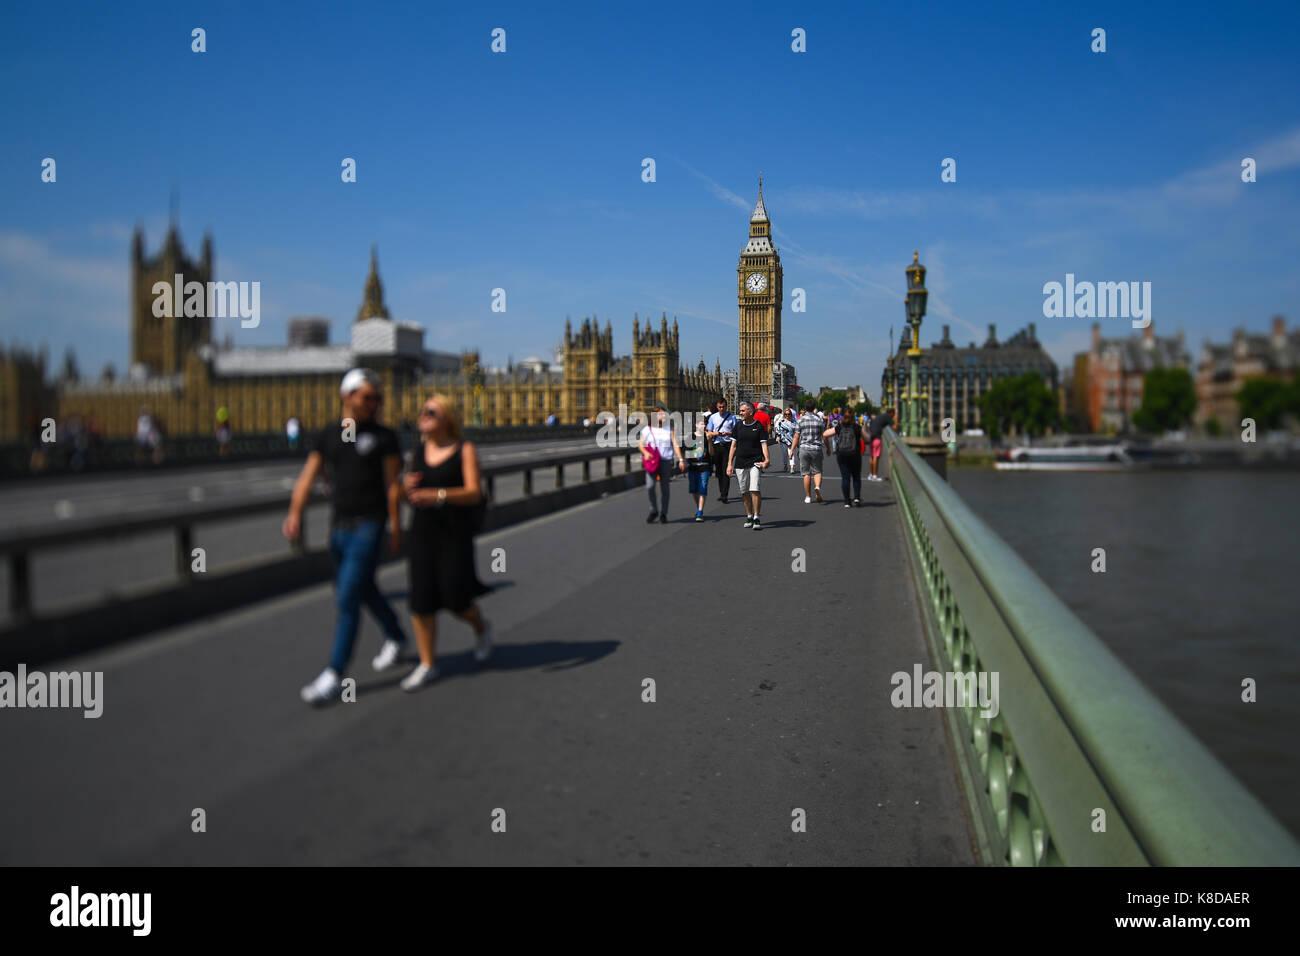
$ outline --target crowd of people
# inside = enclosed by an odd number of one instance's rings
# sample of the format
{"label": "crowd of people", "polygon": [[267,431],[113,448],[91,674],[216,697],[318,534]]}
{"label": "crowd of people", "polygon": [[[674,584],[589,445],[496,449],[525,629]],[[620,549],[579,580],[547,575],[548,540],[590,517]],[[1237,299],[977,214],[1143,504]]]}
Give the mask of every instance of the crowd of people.
{"label": "crowd of people", "polygon": [[[474,661],[484,664],[492,653],[492,629],[476,601],[492,589],[478,579],[472,545],[485,505],[480,487],[480,465],[474,443],[464,440],[454,404],[447,396],[433,394],[423,403],[418,424],[420,442],[403,463],[399,433],[381,424],[376,416],[383,399],[378,377],[360,367],[347,373],[341,384],[342,416],[315,436],[305,464],[297,480],[282,531],[292,541],[301,537],[304,510],[317,477],[327,471],[333,493],[329,547],[334,566],[337,613],[332,653],[325,669],[300,691],[303,701],[316,705],[338,699],[352,661],[363,606],[376,618],[385,639],[371,666],[381,673],[405,660],[410,644],[406,629],[375,581],[387,530],[388,552],[396,558],[406,544],[410,620],[418,661],[400,683],[402,690],[417,691],[438,678],[436,612],[445,609],[467,623],[475,633]],[[646,522],[667,523],[673,473],[685,473],[696,522],[703,521],[711,479],[718,481],[718,502],[729,504],[733,477],[746,511],[745,529],[762,530],[760,477],[772,464],[772,451],[780,445],[786,470],[802,475],[805,505],[822,501],[823,462],[829,454],[837,459],[844,507],[861,506],[862,459],[869,458],[868,481],[877,481],[882,431],[894,424],[890,410],[861,422],[850,408],[821,411],[810,398],[799,415],[744,400],[735,415],[722,398],[696,416],[692,434],[677,435],[665,406],[659,405],[638,438],[650,508]],[[403,501],[414,510],[404,543],[400,511]]]}
{"label": "crowd of people", "polygon": [[760,473],[770,467],[772,444],[782,446],[785,471],[802,475],[805,504],[822,503],[822,478],[824,457],[834,454],[840,475],[844,508],[861,507],[862,460],[869,459],[868,481],[880,481],[878,466],[884,429],[895,426],[891,409],[859,422],[852,408],[821,410],[810,397],[798,417],[792,408],[778,410],[765,404],[741,401],[738,415],[731,412],[724,398],[696,416],[695,434],[683,437],[685,448],[669,425],[666,406],[656,406],[654,420],[641,431],[637,447],[643,457],[650,508],[646,523],[667,523],[671,481],[675,470],[686,475],[697,522],[702,522],[710,478],[717,480],[719,503],[731,503],[731,479],[735,477],[746,514],[745,529],[761,530]]}

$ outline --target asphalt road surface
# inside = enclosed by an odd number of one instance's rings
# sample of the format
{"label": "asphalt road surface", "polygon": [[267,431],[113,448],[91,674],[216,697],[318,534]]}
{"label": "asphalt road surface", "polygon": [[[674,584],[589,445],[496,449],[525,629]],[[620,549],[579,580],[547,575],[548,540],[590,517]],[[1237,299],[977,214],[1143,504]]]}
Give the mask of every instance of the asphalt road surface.
{"label": "asphalt road surface", "polygon": [[[890,675],[928,659],[891,484],[865,484],[862,509],[804,503],[796,478],[765,476],[764,531],[744,530],[741,504],[721,505],[713,488],[703,523],[693,522],[684,481],[674,480],[669,525],[646,525],[644,492],[629,491],[481,537],[477,547],[480,576],[497,587],[481,604],[496,628],[497,650],[487,668],[474,669],[469,626],[440,614],[439,682],[413,695],[396,686],[411,662],[377,675],[370,666],[381,635],[366,617],[352,667],[358,700],[313,710],[299,701],[298,690],[326,664],[335,623],[331,588],[326,584],[47,669],[103,671],[103,716],[93,720],[69,709],[0,711],[0,751],[7,767],[0,864],[507,864],[970,865],[975,859],[949,744],[938,710],[892,708]],[[406,622],[406,567],[385,569],[380,584]],[[205,811],[206,833],[191,830],[196,808]],[[795,549],[804,549],[807,572],[794,572]],[[646,679],[655,681],[655,702],[642,700]],[[496,548],[506,570],[489,569]],[[807,832],[793,830],[801,810]]]}

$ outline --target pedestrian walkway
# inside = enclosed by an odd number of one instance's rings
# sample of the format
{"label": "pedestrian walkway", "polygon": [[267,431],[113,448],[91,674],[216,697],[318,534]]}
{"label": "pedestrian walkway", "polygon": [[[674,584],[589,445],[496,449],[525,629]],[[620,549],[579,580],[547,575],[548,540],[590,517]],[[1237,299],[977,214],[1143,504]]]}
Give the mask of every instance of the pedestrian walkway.
{"label": "pedestrian walkway", "polygon": [[[488,670],[474,670],[470,628],[440,614],[440,680],[414,695],[396,687],[407,667],[376,675],[368,665],[381,640],[374,622],[365,618],[356,654],[357,702],[312,710],[298,700],[298,687],[329,647],[335,615],[331,589],[325,585],[133,645],[60,664],[60,669],[104,670],[104,714],[95,721],[70,712],[13,710],[0,723],[0,748],[18,768],[5,794],[12,826],[0,846],[3,864],[505,864],[970,865],[976,860],[940,711],[892,708],[890,675],[928,662],[892,484],[863,484],[863,508],[841,508],[833,458],[828,464],[825,505],[804,505],[797,478],[772,471],[762,477],[764,530],[746,532],[740,502],[721,506],[712,487],[704,522],[698,524],[679,476],[667,525],[644,523],[645,492],[636,489],[480,538],[479,576],[498,587],[481,605],[496,626],[497,648]],[[405,566],[389,567],[379,582],[405,620]],[[207,834],[190,831],[195,807],[206,812]],[[506,573],[491,572],[493,550],[506,562]],[[504,811],[505,833],[492,831],[495,811]],[[806,832],[792,832],[798,810],[806,817]],[[654,681],[655,702],[643,701],[647,679]]]}

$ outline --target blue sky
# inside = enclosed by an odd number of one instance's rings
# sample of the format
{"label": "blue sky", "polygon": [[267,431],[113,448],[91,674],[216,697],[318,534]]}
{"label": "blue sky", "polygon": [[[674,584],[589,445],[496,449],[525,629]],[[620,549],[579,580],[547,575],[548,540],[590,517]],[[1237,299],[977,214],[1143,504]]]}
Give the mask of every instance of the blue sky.
{"label": "blue sky", "polygon": [[[54,361],[72,344],[85,374],[128,358],[129,230],[140,222],[151,254],[163,239],[171,182],[179,182],[181,238],[193,254],[210,228],[219,280],[261,281],[262,326],[218,325],[241,345],[283,344],[290,315],[329,315],[333,341],[344,341],[361,295],[373,241],[393,316],[425,325],[427,348],[479,347],[489,364],[551,351],[568,315],[612,320],[616,352],[629,352],[633,312],[679,318],[683,362],[737,366],[735,270],[760,172],[785,272],[784,353],[804,385],[863,383],[875,397],[890,335],[903,325],[904,269],[919,248],[931,292],[923,345],[949,324],[956,342],[982,341],[991,322],[1003,338],[1032,321],[1058,363],[1087,345],[1090,319],[1042,317],[1043,283],[1056,280],[1150,281],[1157,334],[1183,329],[1192,350],[1242,324],[1262,331],[1274,313],[1300,320],[1300,133],[1297,4],[1174,3],[1080,5],[676,4],[113,4],[8,5],[0,16],[4,148],[0,153],[0,341],[47,345]],[[339,181],[343,156],[357,159],[358,183]],[[41,159],[57,159],[58,183],[40,182]],[[190,29],[207,30],[207,53],[190,52]],[[1107,53],[1090,52],[1092,28],[1107,29]],[[507,30],[507,53],[489,51],[492,28]],[[1258,182],[1241,183],[1240,161],[1256,158]],[[957,183],[939,181],[944,157],[957,159]],[[507,313],[490,311],[494,287],[507,289]],[[807,53],[791,52],[793,28],[807,30]],[[791,313],[788,295],[804,288],[808,311]],[[642,158],[656,159],[657,182],[641,182]],[[1107,319],[1105,334],[1129,334],[1128,319]]]}

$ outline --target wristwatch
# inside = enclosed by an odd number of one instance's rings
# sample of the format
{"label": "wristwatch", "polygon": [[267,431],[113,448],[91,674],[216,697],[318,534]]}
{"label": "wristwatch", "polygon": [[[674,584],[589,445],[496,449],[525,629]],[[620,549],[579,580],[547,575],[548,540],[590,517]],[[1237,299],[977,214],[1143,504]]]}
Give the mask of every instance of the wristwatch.
{"label": "wristwatch", "polygon": [[446,488],[439,488],[436,502],[437,506],[441,506],[445,503],[446,495]]}

